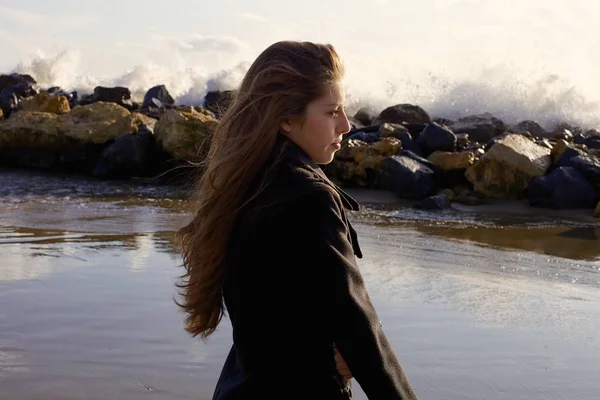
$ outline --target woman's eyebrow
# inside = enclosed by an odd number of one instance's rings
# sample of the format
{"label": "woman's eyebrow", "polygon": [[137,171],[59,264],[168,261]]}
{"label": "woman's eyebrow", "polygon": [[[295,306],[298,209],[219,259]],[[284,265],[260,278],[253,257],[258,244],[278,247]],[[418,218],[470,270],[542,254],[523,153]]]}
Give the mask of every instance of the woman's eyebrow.
{"label": "woman's eyebrow", "polygon": [[341,106],[344,104],[340,103],[332,103],[330,104],[326,105],[328,106]]}

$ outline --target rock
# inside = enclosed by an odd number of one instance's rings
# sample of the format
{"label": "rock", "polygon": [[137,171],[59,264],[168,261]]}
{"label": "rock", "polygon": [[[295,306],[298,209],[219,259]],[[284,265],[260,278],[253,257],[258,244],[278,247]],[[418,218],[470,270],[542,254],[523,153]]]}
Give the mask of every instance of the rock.
{"label": "rock", "polygon": [[416,141],[419,137],[420,135],[427,126],[427,124],[415,123],[403,123],[402,125],[406,127],[412,138],[412,139]]}
{"label": "rock", "polygon": [[107,147],[103,152],[93,172],[93,175],[100,178],[128,178],[133,177],[146,176],[151,168],[151,163],[155,158],[156,145],[153,133],[146,125],[142,125],[136,134],[123,135],[117,138],[115,142]]}
{"label": "rock", "polygon": [[125,108],[130,111],[134,109],[133,104],[131,100],[131,93],[129,89],[124,87],[105,87],[99,86],[94,89],[93,95],[91,99],[92,102],[102,102],[115,103]]}
{"label": "rock", "polygon": [[191,161],[196,161],[203,159],[209,148],[210,139],[210,135],[217,123],[216,119],[209,115],[195,112],[190,112],[180,111],[172,109],[165,112],[156,125],[154,130],[157,143],[175,159]]}
{"label": "rock", "polygon": [[445,126],[449,126],[454,123],[454,121],[446,118],[440,117],[436,118],[431,121],[434,122],[440,125]]}
{"label": "rock", "polygon": [[600,136],[589,136],[585,141],[585,145],[590,149],[600,149]]}
{"label": "rock", "polygon": [[476,191],[493,198],[512,198],[517,197],[525,190],[532,179],[544,175],[551,164],[550,150],[537,145],[520,135],[511,134],[500,140],[472,166],[466,170],[465,176],[473,184]]}
{"label": "rock", "polygon": [[56,166],[59,162],[59,153],[62,142],[61,137],[63,130],[63,123],[56,114],[24,111],[16,113],[10,118],[0,121],[0,161],[4,166],[27,167],[46,169]]}
{"label": "rock", "polygon": [[[553,145],[547,138],[543,138],[543,139],[536,140],[535,143],[539,145],[548,149],[552,150],[554,146]],[[560,140],[562,140],[561,138]]]}
{"label": "rock", "polygon": [[19,105],[19,110],[24,111],[29,111],[46,112],[56,114],[64,114],[70,112],[71,108],[68,99],[63,96],[57,96],[47,93],[42,92],[37,94],[33,97],[23,100]]}
{"label": "rock", "polygon": [[77,106],[68,114],[61,115],[61,121],[63,121],[65,136],[78,141],[103,144],[116,139],[121,136],[137,132],[139,126],[143,124],[152,127],[156,124],[156,120],[136,112],[132,113],[125,108],[112,102],[97,102],[84,106]]}
{"label": "rock", "polygon": [[446,171],[466,169],[473,165],[475,161],[475,154],[469,151],[457,153],[437,151],[428,156],[428,160],[437,165]]}
{"label": "rock", "polygon": [[453,132],[435,123],[430,123],[421,133],[417,141],[424,155],[427,156],[436,151],[445,151],[450,152],[455,151],[457,139]]}
{"label": "rock", "polygon": [[579,155],[586,155],[585,151],[582,150],[574,146],[570,145],[563,149],[558,148],[561,152],[560,156],[556,159],[555,166],[558,167],[567,166],[571,166],[569,160]]}
{"label": "rock", "polygon": [[576,156],[571,158],[567,161],[567,165],[573,167],[579,171],[586,179],[599,189],[600,189],[600,158],[594,156],[589,154],[580,154]]}
{"label": "rock", "polygon": [[204,102],[204,106],[209,110],[214,113],[217,118],[221,118],[230,105],[232,99],[233,91],[229,90],[225,91],[210,91],[206,94]]}
{"label": "rock", "polygon": [[565,151],[569,146],[567,142],[563,139],[559,139],[553,147],[551,151],[552,161],[553,159],[553,164],[556,164],[560,158],[561,158]]}
{"label": "rock", "polygon": [[599,218],[600,218],[600,201],[599,201],[595,209],[594,213],[594,217]]}
{"label": "rock", "polygon": [[482,143],[487,143],[493,138],[504,133],[506,129],[504,123],[499,119],[494,117],[488,113],[484,113],[484,114],[469,116],[461,118],[448,127],[457,134],[460,133],[465,133],[469,134],[470,140]]}
{"label": "rock", "polygon": [[391,123],[384,123],[380,125],[378,133],[379,137],[394,137],[400,139],[403,134],[410,134],[408,130],[404,125]]}
{"label": "rock", "polygon": [[391,137],[387,137],[371,145],[370,147],[374,148],[379,154],[385,157],[395,155],[402,151],[402,143],[399,139]]}
{"label": "rock", "polygon": [[547,208],[562,209],[593,208],[598,199],[592,186],[574,167],[559,167],[547,175],[534,179],[529,186],[527,193],[529,200],[531,206]]}
{"label": "rock", "polygon": [[572,137],[584,133],[580,126],[573,126],[567,123],[562,122],[556,125],[552,131],[548,133],[548,136],[552,138],[565,138],[562,136]]}
{"label": "rock", "polygon": [[449,198],[444,194],[437,194],[439,195],[430,196],[424,199],[420,202],[414,205],[413,207],[418,209],[427,210],[439,210],[451,208],[451,202]]}
{"label": "rock", "polygon": [[573,143],[578,144],[585,144],[587,139],[587,136],[585,136],[582,134],[578,134],[573,136]]}
{"label": "rock", "polygon": [[432,170],[435,174],[435,175],[440,176],[444,175],[444,170],[432,162],[420,156],[409,150],[404,149],[401,153],[401,155],[405,156],[414,160],[427,167]]}
{"label": "rock", "polygon": [[27,85],[31,87],[36,87],[37,85],[36,81],[30,75],[14,73],[9,75],[0,75],[0,89],[8,88],[16,85],[23,84]]}
{"label": "rock", "polygon": [[485,204],[488,202],[483,198],[479,195],[467,189],[461,192],[455,197],[454,201],[461,204],[475,206]]}
{"label": "rock", "polygon": [[398,104],[387,108],[382,111],[377,118],[377,123],[383,123],[387,122],[399,124],[406,123],[429,124],[431,120],[428,114],[419,106],[408,104]]}
{"label": "rock", "polygon": [[460,146],[465,147],[469,145],[469,135],[465,133],[461,133],[463,134],[457,134],[455,135],[457,139],[457,146]]}
{"label": "rock", "polygon": [[436,194],[440,195],[444,195],[452,202],[455,198],[456,196],[453,190],[451,189],[443,189]]}
{"label": "rock", "polygon": [[3,112],[1,108],[0,109],[0,120],[4,119],[3,118]]}
{"label": "rock", "polygon": [[530,133],[532,136],[541,138],[546,137],[546,132],[540,125],[533,121],[529,120],[525,120],[518,123],[518,124],[511,128],[512,132],[520,134],[526,132]]}
{"label": "rock", "polygon": [[408,131],[397,131],[397,135],[398,139],[402,142],[403,149],[410,151],[419,156],[422,154],[420,146],[414,141],[412,136]]}
{"label": "rock", "polygon": [[345,140],[359,140],[366,143],[373,143],[378,141],[382,139],[381,138],[377,133],[373,132],[369,133],[365,132],[356,132],[346,137]]}
{"label": "rock", "polygon": [[434,172],[429,168],[411,158],[401,155],[388,157],[384,160],[381,166],[381,173],[377,184],[378,188],[394,192],[401,198],[414,199],[422,199],[430,195],[435,192]]}
{"label": "rock", "polygon": [[146,109],[152,107],[161,108],[165,106],[172,106],[174,103],[174,99],[172,98],[165,85],[157,85],[148,90],[148,91],[145,95],[142,105],[142,109]]}
{"label": "rock", "polygon": [[546,134],[546,137],[548,137],[554,140],[557,140],[562,139],[568,142],[572,142],[574,141],[574,137],[573,133],[569,130],[568,129],[564,129],[562,130],[556,131],[549,133]]}
{"label": "rock", "polygon": [[375,119],[377,115],[377,114],[374,108],[370,107],[362,107],[354,114],[354,118],[356,119],[364,125],[367,126],[372,124]]}
{"label": "rock", "polygon": [[64,130],[64,123],[56,114],[24,111],[15,114],[10,118],[0,121],[0,150],[6,150],[20,147],[27,148],[35,148],[51,146],[57,143],[59,136]]}
{"label": "rock", "polygon": [[27,83],[21,83],[19,84],[4,88],[0,90],[0,107],[3,111],[5,118],[8,118],[12,112],[16,109],[19,103],[24,99],[32,96],[37,93],[34,87]]}
{"label": "rock", "polygon": [[372,187],[377,179],[380,172],[381,166],[385,158],[399,153],[402,149],[402,144],[397,138],[388,137],[372,143],[368,143],[356,140],[350,140],[342,144],[342,148],[337,152],[332,166],[328,168],[335,179],[340,181],[347,185],[356,185],[362,187]]}
{"label": "rock", "polygon": [[140,114],[133,113],[113,103],[104,103],[100,102],[85,106],[77,106],[70,113],[58,115],[52,113],[24,111],[17,112],[10,118],[0,121],[0,160],[6,165],[47,169],[57,169],[69,172],[75,171],[85,173],[92,171],[107,143],[111,142],[122,136],[137,132],[140,124],[154,125],[155,121]]}

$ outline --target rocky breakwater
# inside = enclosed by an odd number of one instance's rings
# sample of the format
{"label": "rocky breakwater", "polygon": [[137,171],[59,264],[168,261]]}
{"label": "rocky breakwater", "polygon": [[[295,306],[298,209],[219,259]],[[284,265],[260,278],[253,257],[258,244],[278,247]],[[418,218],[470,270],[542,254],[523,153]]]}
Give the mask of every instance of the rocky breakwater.
{"label": "rocky breakwater", "polygon": [[151,88],[147,93],[141,106],[131,101],[130,89],[119,87],[114,88],[96,87],[93,94],[80,96],[75,92],[68,93],[58,88],[40,89],[32,77],[25,75],[0,75],[0,165],[9,167],[32,168],[54,171],[88,174],[101,178],[128,178],[160,176],[190,162],[201,161],[208,148],[211,131],[217,122],[215,114],[202,106],[176,107],[173,99],[163,85]]}
{"label": "rocky breakwater", "polygon": [[[333,162],[323,167],[326,173],[342,186],[382,189],[414,202],[414,207],[432,209],[448,208],[454,202],[472,205],[484,204],[497,199],[526,199],[531,206],[561,209],[586,209],[600,217],[600,132],[561,124],[548,132],[533,121],[523,121],[512,127],[490,114],[473,115],[455,121],[441,118],[433,119],[418,105],[398,104],[386,108],[379,113],[367,108],[360,109],[350,118],[353,129],[345,138]],[[57,87],[40,89],[32,76],[12,74],[0,76],[0,165],[87,174],[106,179],[113,178],[162,177],[168,180],[181,175],[165,173],[179,170],[186,177],[186,169],[176,168],[202,161],[210,144],[211,133],[231,99],[231,91],[208,93],[201,105],[177,106],[165,86],[159,85],[149,89],[141,103],[134,102],[129,89],[122,87],[96,87],[93,92],[81,96],[76,92],[67,92]]]}
{"label": "rocky breakwater", "polygon": [[367,109],[361,109],[351,119],[353,128],[343,141],[341,150],[337,153],[333,163],[326,166],[326,172],[342,186],[375,188],[392,191],[400,197],[414,201],[414,208],[441,209],[450,207],[453,202],[474,205],[489,203],[497,199],[527,200],[531,206],[558,209],[590,209],[590,214],[600,215],[600,132],[561,124],[549,132],[533,121],[524,121],[514,126],[508,126],[502,121],[489,114],[469,116],[455,121],[444,119],[431,119],[424,110],[417,106],[406,104],[399,104],[387,108],[377,115]]}

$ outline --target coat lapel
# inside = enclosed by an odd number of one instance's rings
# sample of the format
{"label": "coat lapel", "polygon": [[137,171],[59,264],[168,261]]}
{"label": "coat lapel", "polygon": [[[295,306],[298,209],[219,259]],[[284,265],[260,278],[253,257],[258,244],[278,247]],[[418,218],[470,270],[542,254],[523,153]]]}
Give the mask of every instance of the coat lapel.
{"label": "coat lapel", "polygon": [[[339,195],[342,201],[344,208],[353,211],[360,211],[360,204],[352,197],[329,179],[322,169],[318,165],[303,149],[294,142],[290,140],[279,132],[279,139],[284,147],[283,150],[283,161],[294,166],[302,166],[309,169],[323,181],[335,190]],[[352,245],[355,256],[362,259],[363,255],[359,245],[357,233],[345,215],[343,215],[349,231],[349,239]]]}

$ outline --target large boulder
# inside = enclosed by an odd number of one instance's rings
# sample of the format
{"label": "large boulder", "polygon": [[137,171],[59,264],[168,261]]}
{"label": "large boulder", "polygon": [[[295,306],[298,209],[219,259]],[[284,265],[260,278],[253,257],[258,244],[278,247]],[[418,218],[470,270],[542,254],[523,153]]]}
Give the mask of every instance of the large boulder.
{"label": "large boulder", "polygon": [[499,119],[488,113],[470,116],[461,118],[457,121],[448,126],[455,134],[464,133],[468,133],[471,141],[482,143],[486,143],[495,137],[504,133],[506,129],[505,124]]}
{"label": "large boulder", "polygon": [[377,116],[375,109],[371,107],[362,107],[354,114],[354,118],[364,125],[366,126],[371,125]]}
{"label": "large boulder", "polygon": [[5,117],[8,118],[13,111],[17,109],[18,104],[24,99],[28,98],[35,95],[37,93],[37,89],[29,83],[20,83],[15,85],[0,89],[0,109],[2,109]]}
{"label": "large boulder", "polygon": [[543,176],[551,165],[550,149],[545,148],[520,135],[511,134],[500,140],[472,166],[466,170],[466,177],[473,185],[475,190],[489,197],[500,198],[516,198],[525,190],[530,182],[536,177]]}
{"label": "large boulder", "polygon": [[20,147],[43,147],[55,144],[64,130],[64,123],[56,114],[48,113],[23,111],[15,114],[10,118],[0,121],[0,150],[3,150]]}
{"label": "large boulder", "polygon": [[376,142],[368,143],[353,139],[344,142],[341,149],[336,154],[334,161],[325,169],[337,180],[345,185],[350,186],[370,187],[374,185],[380,172],[381,166],[386,157],[398,154],[402,149],[402,144],[399,139],[391,137],[386,137]]}
{"label": "large boulder", "polygon": [[586,146],[590,149],[600,149],[600,136],[591,136],[587,138],[585,142]]}
{"label": "large boulder", "polygon": [[552,158],[556,167],[567,166],[571,166],[570,161],[571,159],[580,155],[584,155],[587,153],[580,148],[573,146],[568,145],[564,146],[561,144],[562,140],[558,140],[556,147],[556,156]]}
{"label": "large boulder", "polygon": [[174,104],[174,100],[168,91],[165,85],[157,85],[148,90],[143,100],[142,109],[146,109],[151,107],[155,107],[160,108],[164,106],[171,106]]}
{"label": "large boulder", "polygon": [[530,184],[527,191],[530,206],[559,209],[593,208],[598,200],[598,198],[591,184],[573,167],[559,167],[547,175],[534,179]]}
{"label": "large boulder", "polygon": [[465,170],[474,164],[475,160],[476,160],[475,153],[470,151],[458,152],[459,153],[450,152],[436,151],[429,156],[427,159],[437,165],[446,171],[461,170]]}
{"label": "large boulder", "polygon": [[408,104],[396,104],[398,105],[391,106],[383,110],[376,119],[376,122],[380,124],[387,122],[399,124],[405,123],[422,124],[427,124],[431,122],[429,115],[419,106]]}
{"label": "large boulder", "polygon": [[67,97],[59,95],[59,96],[50,94],[46,92],[41,92],[30,98],[23,100],[19,105],[19,110],[23,111],[46,112],[56,114],[65,114],[71,111],[71,108]]}
{"label": "large boulder", "polygon": [[164,113],[156,125],[154,131],[157,142],[162,149],[176,159],[191,161],[197,161],[204,157],[209,148],[210,136],[218,121],[212,115],[198,112],[191,108],[187,111],[172,109]]}
{"label": "large boulder", "polygon": [[25,84],[33,87],[37,86],[36,80],[29,75],[23,74],[14,73],[7,75],[0,75],[0,90],[6,88],[21,84]]}
{"label": "large boulder", "polygon": [[445,194],[436,194],[438,195],[429,196],[413,206],[413,207],[417,209],[428,210],[439,210],[451,208],[451,201],[449,197]]}
{"label": "large boulder", "polygon": [[100,157],[100,159],[94,169],[93,175],[100,178],[126,178],[144,176],[148,175],[152,169],[152,162],[156,153],[156,144],[152,130],[143,124],[139,129],[137,133],[120,136],[114,143],[105,148]]}
{"label": "large boulder", "polygon": [[567,165],[571,166],[578,170],[585,178],[598,188],[600,189],[600,158],[597,157],[590,154],[581,154],[576,156],[569,159]]}
{"label": "large boulder", "polygon": [[379,133],[379,137],[394,137],[400,140],[402,144],[402,149],[409,150],[418,155],[421,155],[421,149],[419,145],[414,141],[412,136],[406,126],[400,124],[388,123],[384,123],[380,126]]}
{"label": "large boulder", "polygon": [[424,156],[427,156],[436,151],[443,151],[452,152],[456,150],[457,139],[453,132],[446,128],[435,123],[429,123],[426,127],[420,134],[417,140],[417,142],[421,149]]}
{"label": "large boulder", "polygon": [[402,198],[411,199],[423,199],[434,193],[436,189],[434,178],[434,173],[431,169],[415,160],[403,155],[387,157],[382,164],[381,171],[377,185],[378,188],[390,191]]}
{"label": "large boulder", "polygon": [[59,162],[60,157],[59,153],[62,141],[63,123],[57,114],[24,111],[16,113],[10,118],[0,121],[0,162],[5,166],[28,167],[46,169],[56,166]]}
{"label": "large boulder", "polygon": [[102,144],[116,139],[121,136],[137,132],[139,126],[143,124],[152,127],[156,124],[156,120],[142,114],[136,112],[132,113],[125,108],[115,103],[109,102],[97,102],[88,105],[75,107],[70,113],[61,116],[64,126],[65,136],[82,142],[88,142]]}
{"label": "large boulder", "polygon": [[131,92],[128,88],[119,86],[115,87],[109,87],[97,86],[94,90],[93,94],[81,100],[80,105],[86,105],[98,102],[105,102],[117,104],[129,110],[133,110],[135,107],[131,99]]}
{"label": "large boulder", "polygon": [[140,125],[144,124],[152,126],[156,121],[137,113],[131,113],[122,107],[112,103],[96,103],[86,106],[77,106],[70,113],[59,115],[53,113],[24,111],[17,112],[10,118],[0,121],[0,161],[6,165],[47,169],[58,169],[86,173],[92,171],[105,147],[121,136],[137,132]]}
{"label": "large boulder", "polygon": [[533,121],[529,120],[525,120],[520,122],[514,126],[509,129],[514,133],[518,133],[520,134],[524,133],[528,133],[535,137],[546,137],[547,132],[537,123]]}
{"label": "large boulder", "polygon": [[410,136],[408,129],[404,125],[391,123],[384,123],[379,126],[378,133],[379,137],[394,137],[399,139],[405,134]]}

